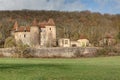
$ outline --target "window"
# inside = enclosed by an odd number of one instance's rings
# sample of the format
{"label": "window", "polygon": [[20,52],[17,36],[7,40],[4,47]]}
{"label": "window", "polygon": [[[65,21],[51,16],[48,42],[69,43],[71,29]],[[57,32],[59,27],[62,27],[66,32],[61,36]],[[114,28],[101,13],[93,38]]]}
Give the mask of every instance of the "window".
{"label": "window", "polygon": [[26,37],[25,33],[24,35],[24,39]]}
{"label": "window", "polygon": [[64,44],[64,40],[62,40],[62,44]]}
{"label": "window", "polygon": [[68,44],[68,40],[65,40],[65,44]]}
{"label": "window", "polygon": [[50,29],[51,31],[51,28]]}
{"label": "window", "polygon": [[77,45],[76,44],[72,44],[72,47],[77,47]]}

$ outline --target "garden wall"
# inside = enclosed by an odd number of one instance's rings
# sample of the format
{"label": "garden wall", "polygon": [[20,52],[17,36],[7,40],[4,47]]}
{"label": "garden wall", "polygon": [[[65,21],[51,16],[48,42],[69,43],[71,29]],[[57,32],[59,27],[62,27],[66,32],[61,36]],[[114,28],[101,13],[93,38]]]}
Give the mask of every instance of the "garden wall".
{"label": "garden wall", "polygon": [[[57,47],[55,48],[28,48],[23,51],[23,54],[29,54],[36,57],[69,57],[67,58],[73,57],[88,56],[94,56],[96,54],[97,50],[96,48],[85,48],[75,47],[65,48]],[[3,48],[1,49],[0,50],[0,54],[6,57],[11,57],[16,54],[21,54],[17,52],[15,48],[11,49],[13,48]]]}

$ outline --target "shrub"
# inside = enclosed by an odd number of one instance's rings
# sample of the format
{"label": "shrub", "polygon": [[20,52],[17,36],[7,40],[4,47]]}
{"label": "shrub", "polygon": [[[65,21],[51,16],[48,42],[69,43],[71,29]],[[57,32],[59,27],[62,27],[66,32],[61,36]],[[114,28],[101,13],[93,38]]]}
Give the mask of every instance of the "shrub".
{"label": "shrub", "polygon": [[15,39],[12,37],[8,37],[5,41],[4,48],[16,47],[14,46],[16,46]]}
{"label": "shrub", "polygon": [[120,41],[120,31],[118,34],[118,38]]}
{"label": "shrub", "polygon": [[28,45],[22,43],[24,42],[20,41],[18,42],[17,42],[15,50],[15,54],[13,54],[13,57],[22,58],[33,58],[34,57],[33,54],[29,53],[31,52],[31,50]]}
{"label": "shrub", "polygon": [[108,46],[110,47],[104,47],[100,49],[97,50],[97,56],[110,56],[119,55],[119,52],[116,48],[112,47]]}
{"label": "shrub", "polygon": [[30,48],[26,48],[23,52],[24,53],[22,53],[24,58],[34,58],[35,57],[34,54],[30,53],[31,51],[31,49]]}
{"label": "shrub", "polygon": [[29,46],[22,43],[24,42],[20,41],[16,44],[15,52],[14,56],[15,55],[14,57],[17,57],[15,56],[20,57],[24,57],[24,55],[28,53],[29,54],[28,48]]}
{"label": "shrub", "polygon": [[82,57],[81,52],[79,49],[77,51],[76,49],[75,56],[76,57]]}

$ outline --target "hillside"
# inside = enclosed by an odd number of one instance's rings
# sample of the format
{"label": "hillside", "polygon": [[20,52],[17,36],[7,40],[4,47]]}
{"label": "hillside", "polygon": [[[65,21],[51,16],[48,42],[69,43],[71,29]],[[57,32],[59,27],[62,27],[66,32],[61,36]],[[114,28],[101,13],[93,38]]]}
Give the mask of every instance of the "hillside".
{"label": "hillside", "polygon": [[57,28],[57,39],[65,37],[72,39],[70,40],[75,40],[79,39],[80,35],[81,35],[89,39],[91,43],[95,43],[97,42],[107,34],[109,34],[115,37],[116,39],[120,37],[116,36],[119,34],[120,30],[120,14],[113,15],[107,14],[93,13],[89,11],[75,12],[68,12],[50,11],[35,11],[27,10],[24,10],[20,11],[0,11],[0,31],[2,35],[1,42],[0,41],[1,46],[3,44],[5,39],[10,36],[10,30],[12,29],[13,25],[14,24],[16,20],[20,23],[18,24],[22,26],[26,25],[30,25],[34,18],[38,19],[36,20],[38,21],[42,21],[50,19],[48,18],[53,18],[56,24]]}

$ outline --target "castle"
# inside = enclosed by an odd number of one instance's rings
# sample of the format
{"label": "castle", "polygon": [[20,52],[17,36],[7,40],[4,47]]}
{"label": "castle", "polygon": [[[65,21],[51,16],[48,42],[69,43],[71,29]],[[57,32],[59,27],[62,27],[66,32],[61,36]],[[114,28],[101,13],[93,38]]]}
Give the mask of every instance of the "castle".
{"label": "castle", "polygon": [[15,23],[13,27],[12,33],[16,41],[16,43],[21,42],[24,44],[35,47],[35,46],[44,47],[51,47],[56,46],[56,30],[55,21],[54,23],[53,19],[49,19],[48,21],[45,21],[37,23],[36,19],[34,19],[31,25],[32,26],[19,26],[17,20]]}

